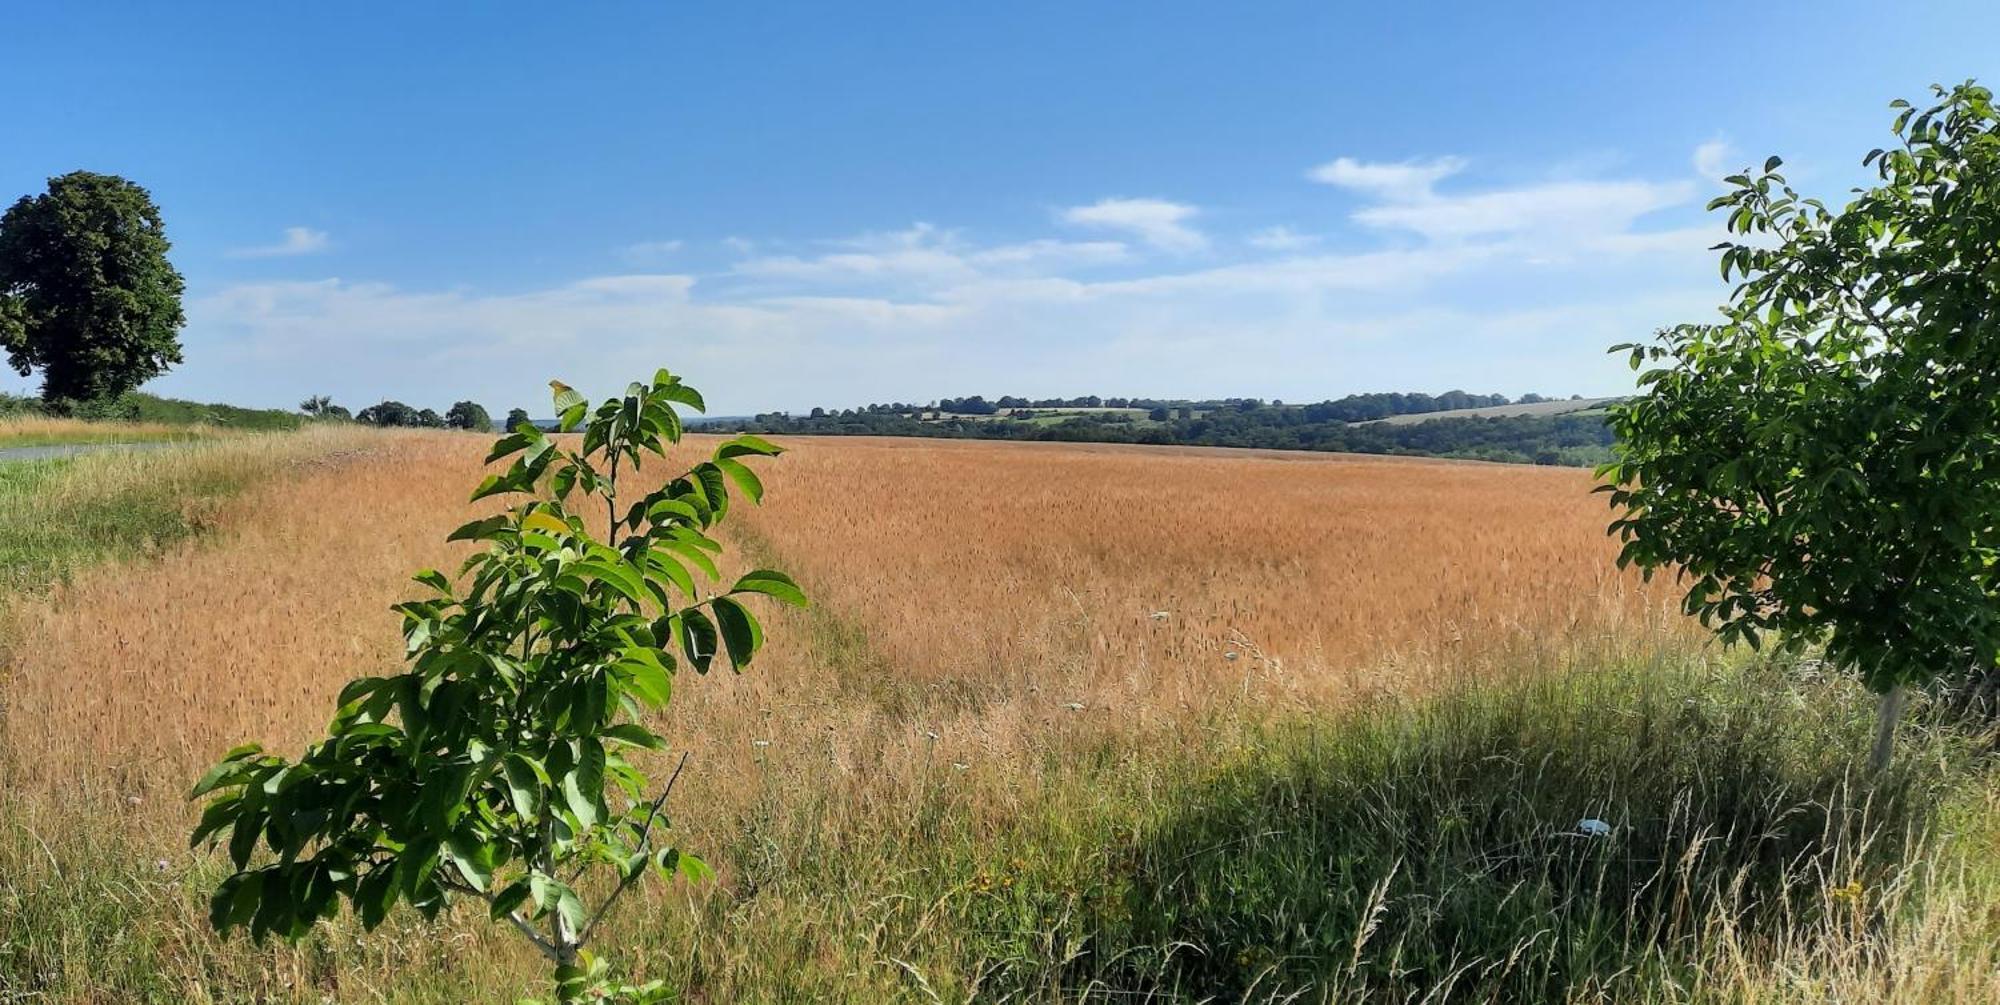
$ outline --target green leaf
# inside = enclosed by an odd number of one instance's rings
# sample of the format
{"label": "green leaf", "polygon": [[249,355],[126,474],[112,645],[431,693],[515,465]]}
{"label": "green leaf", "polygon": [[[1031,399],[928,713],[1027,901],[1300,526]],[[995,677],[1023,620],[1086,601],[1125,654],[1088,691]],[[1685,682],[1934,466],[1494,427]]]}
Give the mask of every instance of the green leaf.
{"label": "green leaf", "polygon": [[554,410],[559,413],[567,412],[571,409],[587,404],[586,399],[578,392],[560,380],[549,380],[549,386],[552,392],[552,405]]}
{"label": "green leaf", "polygon": [[494,851],[492,847],[466,831],[462,830],[453,834],[446,844],[447,854],[465,880],[477,890],[484,891],[491,883],[491,874],[494,864]]}
{"label": "green leaf", "polygon": [[634,573],[630,566],[621,559],[582,561],[571,568],[576,573],[606,584],[635,604],[643,605],[649,597],[643,576]]}
{"label": "green leaf", "polygon": [[594,826],[600,818],[599,807],[602,796],[605,756],[602,746],[596,739],[587,737],[576,741],[577,764],[564,776],[562,788],[568,807],[585,828]]}
{"label": "green leaf", "polygon": [[800,607],[808,606],[808,601],[803,592],[791,578],[783,573],[769,569],[758,569],[746,574],[737,581],[731,591],[741,593],[746,592],[763,594],[790,605]]}
{"label": "green leaf", "polygon": [[483,518],[466,523],[455,530],[445,539],[449,542],[463,540],[493,540],[510,527],[510,520],[504,515],[498,515]]}
{"label": "green leaf", "polygon": [[677,382],[673,382],[660,387],[656,393],[664,399],[688,406],[700,412],[706,412],[705,403],[701,395],[693,388]]}
{"label": "green leaf", "polygon": [[688,609],[673,616],[670,621],[676,639],[690,663],[700,673],[707,673],[718,648],[719,636],[713,622],[700,610]]}
{"label": "green leaf", "polygon": [[395,870],[389,866],[375,866],[357,885],[355,900],[359,907],[364,930],[371,931],[380,925],[401,894],[395,879]]}
{"label": "green leaf", "polygon": [[666,747],[664,739],[637,723],[627,723],[614,724],[603,731],[604,738],[649,750],[660,750]]}
{"label": "green leaf", "polygon": [[517,432],[498,438],[491,451],[486,457],[484,463],[489,464],[506,457],[525,448],[543,436],[538,430],[532,434],[524,432]]}
{"label": "green leaf", "polygon": [[748,466],[739,461],[728,458],[722,458],[713,462],[715,466],[728,475],[753,503],[761,503],[764,490],[760,479]]}
{"label": "green leaf", "polygon": [[538,762],[524,753],[515,752],[507,755],[503,763],[503,773],[508,789],[510,801],[519,815],[524,818],[532,818],[539,813],[542,802],[542,794],[549,781],[546,773]]}
{"label": "green leaf", "polygon": [[497,474],[488,476],[480,482],[470,497],[470,502],[496,495],[522,491],[508,474]]}
{"label": "green leaf", "polygon": [[750,612],[739,603],[727,597],[717,597],[711,604],[721,636],[733,664],[739,669],[749,664],[756,651],[761,647],[763,638],[761,626]]}
{"label": "green leaf", "polygon": [[493,897],[489,910],[489,917],[495,921],[502,921],[530,898],[532,890],[527,880],[514,880]]}
{"label": "green leaf", "polygon": [[713,459],[718,461],[745,455],[769,456],[774,457],[784,452],[782,448],[760,437],[749,434],[741,434],[719,445],[713,453]]}

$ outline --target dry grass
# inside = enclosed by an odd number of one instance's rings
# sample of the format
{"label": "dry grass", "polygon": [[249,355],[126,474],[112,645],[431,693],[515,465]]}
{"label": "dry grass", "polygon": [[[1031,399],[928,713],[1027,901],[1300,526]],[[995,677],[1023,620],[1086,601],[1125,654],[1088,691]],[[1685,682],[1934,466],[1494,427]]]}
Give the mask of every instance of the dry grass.
{"label": "dry grass", "polygon": [[[194,455],[145,454],[80,458],[52,498],[103,492],[105,479],[146,481],[157,468],[196,465],[286,467],[286,475],[209,505],[198,519],[221,537],[184,540],[164,555],[103,566],[14,611],[6,738],[16,785],[84,784],[131,797],[173,796],[191,769],[245,739],[295,747],[328,717],[339,686],[352,675],[384,669],[400,652],[397,622],[387,606],[404,596],[409,572],[450,557],[441,542],[460,512],[481,444],[470,438],[329,428],[292,436],[247,437]],[[412,480],[411,471],[436,473]]]}
{"label": "dry grass", "polygon": [[113,422],[37,416],[20,416],[0,419],[0,447],[87,443],[140,442],[187,439],[227,434],[212,427],[146,422]]}
{"label": "dry grass", "polygon": [[[770,503],[741,513],[740,547],[798,575],[819,606],[771,617],[772,645],[750,674],[681,682],[668,726],[696,761],[675,795],[682,838],[723,868],[713,889],[662,888],[629,907],[617,926],[641,966],[718,1001],[785,996],[870,1001],[972,991],[994,966],[993,931],[965,922],[996,895],[987,857],[1001,844],[1038,841],[1065,885],[1104,866],[1105,848],[1186,787],[1185,771],[1294,712],[1360,705],[1372,695],[1421,693],[1509,670],[1618,662],[1686,643],[1685,627],[1662,614],[1662,597],[1611,571],[1603,508],[1577,470],[1247,452],[842,438],[802,441],[765,469]],[[50,860],[21,902],[65,896],[85,848],[47,843],[82,814],[103,822],[120,856],[161,865],[161,880],[128,882],[112,893],[135,924],[107,967],[78,945],[33,950],[60,962],[62,1000],[129,1001],[144,969],[151,1000],[466,1000],[518,990],[537,968],[519,948],[470,921],[359,942],[348,931],[304,949],[257,953],[218,944],[201,929],[199,895],[208,861],[180,847],[191,815],[180,793],[222,749],[249,738],[289,750],[319,733],[345,680],[392,667],[400,652],[391,602],[410,595],[409,572],[456,562],[442,537],[467,516],[484,439],[354,431],[213,512],[213,534],[151,561],[110,564],[15,612],[0,774],[19,835],[12,863]],[[1803,979],[1828,980],[1820,950],[1799,950]],[[1746,967],[1739,991],[1786,975]],[[1900,932],[1912,940],[1962,938],[1956,929]],[[1972,965],[1950,987],[1990,987]]]}
{"label": "dry grass", "polygon": [[1296,453],[1037,444],[1000,444],[840,438],[809,441],[770,469],[771,503],[746,519],[833,609],[855,618],[875,649],[907,679],[968,694],[1012,697],[1037,684],[1051,701],[1169,714],[1238,691],[1247,677],[1309,704],[1350,700],[1358,689],[1407,693],[1443,667],[1460,674],[1516,661],[1524,648],[1545,651],[1665,623],[1663,593],[1615,571],[1605,512],[1586,472],[1570,469]]}

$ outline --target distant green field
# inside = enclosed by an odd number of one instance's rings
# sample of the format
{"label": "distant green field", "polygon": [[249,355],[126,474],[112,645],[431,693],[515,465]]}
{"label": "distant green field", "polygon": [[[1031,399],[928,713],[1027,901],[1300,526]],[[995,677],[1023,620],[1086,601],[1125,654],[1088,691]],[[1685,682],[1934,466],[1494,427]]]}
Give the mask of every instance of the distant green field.
{"label": "distant green field", "polygon": [[38,398],[0,393],[0,443],[12,446],[175,439],[198,435],[205,429],[224,430],[271,431],[298,429],[306,420],[301,414],[275,409],[253,409],[224,404],[195,402],[143,393],[132,393],[110,402],[92,405],[65,416],[50,416]]}
{"label": "distant green field", "polygon": [[256,430],[286,430],[299,428],[306,419],[298,413],[274,409],[252,409],[223,404],[205,404],[135,392],[130,398],[134,406],[134,413],[128,417],[135,421],[182,425],[217,425],[235,429]]}

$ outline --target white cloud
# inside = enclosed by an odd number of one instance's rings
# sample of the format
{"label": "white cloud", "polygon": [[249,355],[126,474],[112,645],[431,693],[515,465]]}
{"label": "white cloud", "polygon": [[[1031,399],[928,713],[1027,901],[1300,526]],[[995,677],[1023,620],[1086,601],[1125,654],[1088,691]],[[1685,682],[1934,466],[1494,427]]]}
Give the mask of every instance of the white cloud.
{"label": "white cloud", "polygon": [[621,251],[627,259],[638,261],[656,260],[669,257],[683,250],[686,243],[680,239],[635,242],[624,247]]}
{"label": "white cloud", "polygon": [[1366,226],[1412,231],[1433,240],[1458,240],[1472,237],[1532,233],[1540,235],[1577,237],[1624,230],[1640,216],[1689,201],[1695,193],[1692,184],[1684,181],[1657,183],[1638,181],[1594,182],[1582,181],[1551,183],[1458,196],[1435,196],[1362,208],[1353,218]]}
{"label": "white cloud", "polygon": [[306,227],[289,227],[284,230],[282,240],[274,244],[233,249],[226,253],[229,258],[262,258],[302,256],[322,251],[329,247],[329,236],[326,232]]}
{"label": "white cloud", "polygon": [[1692,162],[1696,174],[1707,180],[1718,180],[1729,171],[1728,161],[1735,153],[1729,143],[1718,138],[1700,144],[1694,151]]}
{"label": "white cloud", "polygon": [[585,389],[612,388],[663,363],[689,375],[723,414],[965,393],[1251,395],[1310,400],[1363,390],[1449,388],[1599,394],[1629,387],[1630,374],[1601,348],[1702,314],[1722,297],[1707,251],[1715,234],[1691,203],[1692,178],[1556,180],[1462,192],[1457,157],[1393,165],[1348,160],[1328,177],[1364,197],[1349,226],[1323,240],[1357,250],[1323,251],[1316,237],[1280,225],[1220,243],[1197,265],[1144,252],[1204,249],[1191,205],[1117,198],[1061,212],[1060,221],[1132,235],[1128,240],[1032,237],[990,243],[929,222],[824,241],[734,242],[735,264],[702,276],[642,269],[502,293],[340,281],[240,284],[189,298],[188,366],[162,379],[159,390],[193,397],[240,400],[243,387],[282,405],[309,393],[331,393],[351,408],[389,397],[435,407],[466,396],[495,408],[543,408],[542,382],[554,375]]}
{"label": "white cloud", "polygon": [[1206,237],[1185,223],[1199,212],[1195,207],[1158,199],[1105,198],[1091,205],[1072,207],[1062,211],[1061,219],[1070,224],[1124,231],[1161,250],[1178,253],[1198,251],[1206,246]]}
{"label": "white cloud", "polygon": [[1436,183],[1463,172],[1468,162],[1460,157],[1448,156],[1426,161],[1370,163],[1344,157],[1311,170],[1311,178],[1371,196],[1373,201],[1352,213],[1354,221],[1372,228],[1407,231],[1437,242],[1508,238],[1586,246],[1599,236],[1623,233],[1641,216],[1690,201],[1695,189],[1689,182],[1558,180],[1463,194],[1438,193]]}
{"label": "white cloud", "polygon": [[1262,229],[1246,236],[1244,240],[1250,246],[1269,251],[1292,251],[1301,250],[1316,244],[1321,240],[1318,236],[1298,233],[1289,227],[1280,225]]}
{"label": "white cloud", "polygon": [[1313,180],[1397,201],[1411,201],[1429,197],[1436,182],[1465,170],[1466,161],[1461,157],[1447,156],[1428,161],[1408,161],[1397,163],[1370,163],[1344,157],[1311,169],[1307,176]]}
{"label": "white cloud", "polygon": [[1124,243],[1112,241],[1081,242],[1046,239],[984,247],[973,246],[954,231],[919,222],[904,230],[864,234],[828,243],[842,250],[811,256],[787,255],[752,258],[735,263],[732,270],[740,276],[813,282],[902,280],[930,284],[970,282],[985,276],[1042,274],[1052,269],[1099,266],[1126,261],[1132,256]]}

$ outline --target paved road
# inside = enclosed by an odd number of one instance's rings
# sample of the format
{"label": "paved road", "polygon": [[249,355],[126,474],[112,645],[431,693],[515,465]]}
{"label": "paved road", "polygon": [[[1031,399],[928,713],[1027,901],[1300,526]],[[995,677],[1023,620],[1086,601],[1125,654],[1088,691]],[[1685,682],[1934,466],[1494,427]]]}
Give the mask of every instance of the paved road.
{"label": "paved road", "polygon": [[46,459],[107,450],[143,450],[171,446],[176,441],[146,441],[126,443],[95,443],[0,447],[0,462]]}

